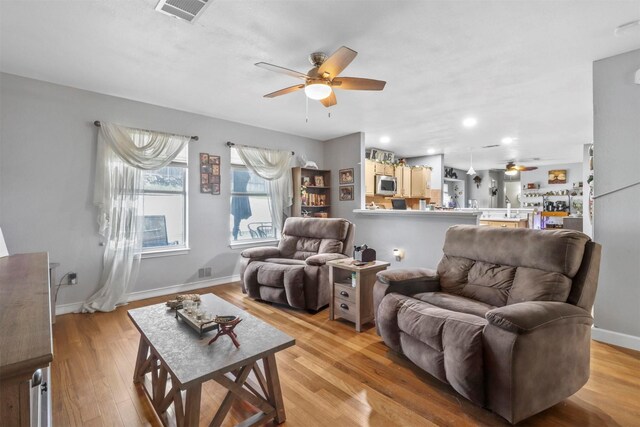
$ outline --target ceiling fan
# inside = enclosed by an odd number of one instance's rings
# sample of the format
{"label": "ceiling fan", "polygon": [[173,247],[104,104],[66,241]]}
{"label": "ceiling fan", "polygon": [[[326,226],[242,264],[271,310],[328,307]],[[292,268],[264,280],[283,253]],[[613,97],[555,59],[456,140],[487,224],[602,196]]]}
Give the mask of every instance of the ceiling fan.
{"label": "ceiling fan", "polygon": [[306,74],[264,62],[257,62],[256,66],[272,71],[289,75],[304,80],[304,83],[289,87],[264,95],[265,98],[272,98],[304,89],[306,96],[311,99],[318,100],[327,108],[337,104],[334,89],[353,90],[367,90],[382,91],[386,85],[385,81],[353,77],[337,77],[353,60],[357,56],[357,52],[347,47],[342,46],[330,56],[320,52],[315,52],[309,55],[309,60],[313,66]]}
{"label": "ceiling fan", "polygon": [[530,171],[538,169],[537,167],[529,167],[521,165],[517,165],[512,161],[511,161],[507,163],[505,170],[505,174],[508,175],[515,175],[519,172],[524,171]]}

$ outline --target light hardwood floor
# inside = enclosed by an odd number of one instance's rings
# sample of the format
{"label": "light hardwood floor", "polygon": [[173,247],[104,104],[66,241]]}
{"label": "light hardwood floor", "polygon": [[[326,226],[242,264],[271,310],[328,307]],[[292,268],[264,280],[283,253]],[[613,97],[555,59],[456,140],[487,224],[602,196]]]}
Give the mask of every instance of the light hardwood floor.
{"label": "light hardwood floor", "polygon": [[[297,345],[277,354],[287,417],[285,425],[296,426],[485,426],[508,425],[503,419],[470,403],[444,384],[417,369],[403,357],[389,351],[371,326],[359,335],[348,322],[328,320],[328,309],[314,314],[253,301],[243,296],[237,283],[198,290],[198,293],[214,293],[295,337]],[[52,366],[53,418],[55,426],[119,426],[160,425],[142,391],[133,385],[132,376],[139,335],[127,317],[127,309],[166,301],[167,296],[132,303],[111,313],[58,315],[54,330],[54,361]],[[640,353],[622,349],[593,341],[592,349],[592,369],[590,382],[573,397],[519,424],[531,426],[640,426]],[[203,388],[201,425],[208,425],[224,395],[222,388],[207,382]],[[224,425],[232,425],[254,412],[250,405],[236,402]]]}

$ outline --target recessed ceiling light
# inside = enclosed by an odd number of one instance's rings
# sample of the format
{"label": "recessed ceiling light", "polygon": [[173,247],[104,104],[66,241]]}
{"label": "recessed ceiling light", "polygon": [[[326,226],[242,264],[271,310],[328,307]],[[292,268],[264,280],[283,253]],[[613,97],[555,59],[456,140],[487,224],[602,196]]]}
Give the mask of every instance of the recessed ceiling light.
{"label": "recessed ceiling light", "polygon": [[510,144],[515,141],[514,140],[512,137],[505,137],[500,141],[504,144]]}
{"label": "recessed ceiling light", "polygon": [[381,143],[385,144],[390,142],[391,140],[389,136],[382,136],[380,139],[380,143]]}
{"label": "recessed ceiling light", "polygon": [[477,120],[475,117],[468,117],[463,120],[463,126],[467,128],[471,128],[476,126],[478,121]]}
{"label": "recessed ceiling light", "polygon": [[436,150],[434,148],[430,148],[427,150],[427,154],[431,155],[436,153]]}

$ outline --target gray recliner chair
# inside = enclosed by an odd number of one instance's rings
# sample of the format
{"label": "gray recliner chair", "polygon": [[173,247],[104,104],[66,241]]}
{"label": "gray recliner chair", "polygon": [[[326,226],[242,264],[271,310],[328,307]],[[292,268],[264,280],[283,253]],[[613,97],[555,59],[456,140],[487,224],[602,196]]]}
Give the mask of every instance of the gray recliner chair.
{"label": "gray recliner chair", "polygon": [[468,226],[453,226],[447,231],[442,258],[436,271],[425,269],[388,270],[378,273],[374,291],[374,307],[378,332],[390,348],[403,354],[418,366],[452,387],[466,398],[495,412],[514,424],[554,405],[578,391],[588,380],[590,372],[591,310],[595,299],[599,270],[601,247],[580,232],[568,230],[549,231]]}
{"label": "gray recliner chair", "polygon": [[329,269],[325,262],[351,256],[355,229],[355,225],[344,219],[329,219],[292,217],[286,219],[278,247],[260,247],[248,249],[242,252],[241,278],[242,290],[252,298],[277,303],[286,304],[295,308],[317,310],[329,304],[330,296]]}

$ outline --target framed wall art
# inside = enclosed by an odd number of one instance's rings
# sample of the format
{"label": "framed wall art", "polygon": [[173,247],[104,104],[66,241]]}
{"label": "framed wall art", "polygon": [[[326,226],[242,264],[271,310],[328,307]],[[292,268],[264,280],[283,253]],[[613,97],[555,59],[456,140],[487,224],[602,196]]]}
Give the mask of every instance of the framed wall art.
{"label": "framed wall art", "polygon": [[341,169],[339,172],[339,183],[340,185],[349,184],[353,184],[354,182],[354,171],[353,167],[348,169]]}
{"label": "framed wall art", "polygon": [[200,192],[216,195],[220,195],[220,156],[218,156],[206,153],[199,153],[200,165]]}
{"label": "framed wall art", "polygon": [[566,184],[567,180],[567,171],[565,170],[549,170],[548,175],[548,183],[551,184]]}

